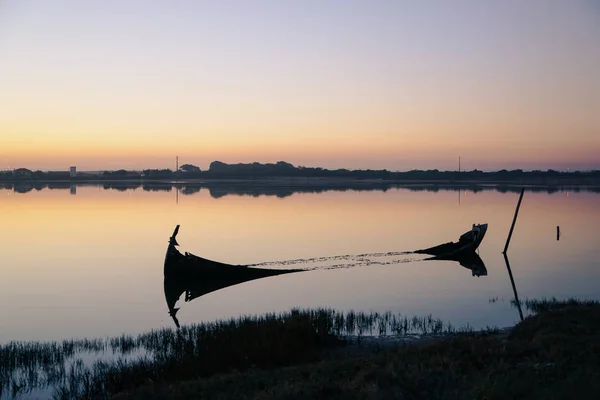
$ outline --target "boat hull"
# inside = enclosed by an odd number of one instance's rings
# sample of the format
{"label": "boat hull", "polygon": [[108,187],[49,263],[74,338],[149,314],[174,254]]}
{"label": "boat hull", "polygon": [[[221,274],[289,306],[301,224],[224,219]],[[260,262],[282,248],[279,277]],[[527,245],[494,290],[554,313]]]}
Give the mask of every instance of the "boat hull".
{"label": "boat hull", "polygon": [[284,270],[256,268],[240,265],[232,265],[207,259],[188,253],[183,254],[176,249],[177,244],[176,237],[179,228],[178,224],[170,240],[164,263],[164,291],[169,313],[178,327],[179,325],[176,315],[178,310],[175,306],[181,295],[185,293],[185,303],[196,298],[215,291],[231,286],[258,279],[297,272],[304,271],[299,269],[290,269]]}
{"label": "boat hull", "polygon": [[425,249],[415,251],[414,253],[433,255],[439,257],[461,257],[475,252],[481,243],[487,231],[488,224],[474,224],[472,230],[469,231],[461,235],[458,242],[450,242]]}
{"label": "boat hull", "polygon": [[164,274],[165,278],[171,277],[189,279],[187,278],[198,279],[232,281],[243,281],[302,271],[300,270],[285,270],[254,268],[243,265],[233,265],[219,262],[207,259],[188,253],[182,254],[176,249],[170,246],[165,259],[164,270]]}

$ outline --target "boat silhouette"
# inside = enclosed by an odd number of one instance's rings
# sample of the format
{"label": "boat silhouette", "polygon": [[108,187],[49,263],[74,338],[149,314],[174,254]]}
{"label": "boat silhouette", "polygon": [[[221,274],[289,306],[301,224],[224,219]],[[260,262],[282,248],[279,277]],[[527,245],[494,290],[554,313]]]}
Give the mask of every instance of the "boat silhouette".
{"label": "boat silhouette", "polygon": [[[304,271],[306,269],[272,269],[251,267],[244,265],[234,265],[206,259],[187,252],[182,254],[177,248],[179,245],[176,239],[181,225],[177,225],[169,241],[164,263],[164,293],[170,315],[178,328],[180,326],[177,317],[177,313],[179,309],[176,304],[184,294],[184,301],[188,302],[207,294],[224,288],[263,278]],[[482,241],[487,229],[487,224],[481,225],[473,225],[473,229],[460,236],[459,243],[450,242],[427,249],[417,251],[414,253],[430,254],[435,256],[426,260],[448,260],[457,261],[462,266],[471,270],[474,277],[487,275],[487,270],[483,261],[474,251]]]}
{"label": "boat silhouette", "polygon": [[181,226],[177,225],[169,241],[164,264],[164,290],[169,314],[179,328],[179,323],[176,316],[178,310],[175,306],[181,295],[185,294],[184,301],[188,302],[203,295],[231,286],[262,278],[304,271],[303,269],[288,269],[284,270],[248,267],[244,265],[232,265],[203,258],[187,252],[183,254],[176,248],[180,244],[175,240]]}
{"label": "boat silhouette", "polygon": [[449,257],[460,258],[471,257],[475,252],[485,236],[488,226],[487,222],[486,224],[473,224],[472,229],[461,235],[458,242],[450,242],[425,249],[414,251],[414,253],[433,255],[437,257]]}

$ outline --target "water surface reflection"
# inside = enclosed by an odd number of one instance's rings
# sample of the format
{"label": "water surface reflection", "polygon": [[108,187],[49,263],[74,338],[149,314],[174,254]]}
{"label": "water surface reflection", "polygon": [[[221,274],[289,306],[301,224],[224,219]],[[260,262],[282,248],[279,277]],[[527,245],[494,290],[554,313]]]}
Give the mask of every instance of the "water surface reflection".
{"label": "water surface reflection", "polygon": [[[169,241],[164,264],[164,292],[169,314],[178,329],[181,325],[176,315],[180,308],[175,306],[183,294],[186,303],[212,292],[247,282],[291,273],[306,272],[316,268],[311,266],[317,261],[325,264],[320,269],[335,269],[369,265],[377,263],[381,265],[391,265],[406,261],[418,261],[409,259],[387,261],[389,262],[373,261],[377,258],[388,258],[394,255],[403,255],[414,254],[410,252],[394,252],[375,254],[346,255],[308,259],[276,261],[261,264],[262,269],[255,266],[225,264],[202,258],[186,252],[182,255],[176,247],[180,244],[175,240],[181,226],[177,225]],[[467,249],[450,254],[446,253],[424,259],[421,261],[439,260],[456,262],[460,265],[472,271],[472,275],[478,277],[487,275],[487,270],[481,257],[472,249]],[[336,262],[341,259],[353,260],[355,264],[336,264],[332,265],[327,263],[332,261]],[[305,265],[312,264],[309,268],[284,269],[290,265]],[[453,243],[447,243],[442,246],[456,245]],[[277,269],[271,268],[264,268],[264,266],[277,267]],[[468,232],[460,238],[467,236]],[[276,281],[271,284],[276,285]]]}
{"label": "water surface reflection", "polygon": [[[0,241],[3,245],[2,279],[0,283],[0,343],[15,340],[45,340],[134,334],[174,324],[166,312],[163,273],[165,237],[180,222],[186,227],[186,248],[207,258],[231,264],[251,264],[263,268],[277,260],[312,260],[301,268],[312,268],[311,272],[250,281],[202,294],[201,301],[187,301],[202,291],[183,281],[177,290],[184,303],[176,318],[189,323],[275,311],[286,311],[293,307],[328,307],[341,310],[389,311],[412,315],[433,315],[456,325],[469,324],[476,327],[512,325],[521,318],[510,303],[516,292],[508,283],[511,274],[527,298],[546,297],[600,299],[597,239],[600,235],[600,201],[597,193],[586,191],[526,191],[510,249],[510,264],[519,268],[506,275],[507,265],[501,252],[513,215],[518,191],[488,188],[472,191],[464,187],[445,190],[438,187],[330,190],[311,192],[316,188],[292,189],[292,194],[280,197],[266,193],[289,193],[289,189],[267,189],[221,184],[217,198],[208,186],[175,184],[141,187],[137,184],[123,191],[92,185],[76,185],[76,195],[71,195],[71,185],[41,187],[0,189],[0,207],[6,229],[0,230]],[[478,252],[485,264],[450,261],[428,261],[405,252],[448,241],[476,221],[489,223],[490,228]],[[484,279],[465,279],[465,268]],[[337,255],[351,255],[355,258],[332,260]],[[556,241],[556,226],[561,228],[561,239]],[[348,268],[326,269],[333,265],[344,265]],[[292,264],[281,267],[297,268]]]}

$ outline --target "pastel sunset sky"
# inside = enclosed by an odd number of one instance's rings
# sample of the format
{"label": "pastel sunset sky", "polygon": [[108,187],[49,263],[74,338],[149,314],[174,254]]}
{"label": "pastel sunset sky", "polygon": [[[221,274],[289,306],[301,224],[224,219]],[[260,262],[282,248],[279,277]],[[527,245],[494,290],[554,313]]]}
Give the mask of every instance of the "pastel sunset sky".
{"label": "pastel sunset sky", "polygon": [[600,169],[600,0],[452,0],[222,0],[216,1],[94,0],[0,0],[0,168],[61,169],[75,164],[79,170],[174,168],[174,158],[206,168],[211,161],[238,162],[272,162],[283,160],[299,165],[359,169],[456,169],[459,155],[465,169]]}

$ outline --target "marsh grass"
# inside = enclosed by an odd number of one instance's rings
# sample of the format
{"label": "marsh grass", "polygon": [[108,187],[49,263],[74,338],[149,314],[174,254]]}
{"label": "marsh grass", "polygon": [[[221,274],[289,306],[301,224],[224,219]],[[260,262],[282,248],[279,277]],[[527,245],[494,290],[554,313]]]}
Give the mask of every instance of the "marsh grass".
{"label": "marsh grass", "polygon": [[315,363],[295,365],[268,371],[256,369],[238,371],[165,385],[150,383],[118,395],[113,399],[188,399],[193,398],[284,399],[438,399],[442,400],[477,399],[597,399],[600,386],[600,303],[585,302],[581,304],[565,301],[561,307],[558,302],[521,322],[506,335],[496,336],[485,334],[454,335],[445,340],[426,341],[410,346],[390,347],[374,352],[349,353],[345,348],[337,356],[324,358]]}
{"label": "marsh grass", "polygon": [[[13,342],[0,347],[0,388],[5,397],[27,393],[47,387],[47,393],[57,399],[86,398],[106,398],[122,392],[135,399],[162,393],[162,398],[191,398],[220,396],[242,398],[274,398],[283,393],[289,398],[513,398],[569,398],[600,387],[589,382],[600,382],[600,303],[573,299],[561,300],[554,299],[526,300],[522,303],[533,313],[500,340],[494,335],[500,331],[493,327],[477,333],[469,325],[457,328],[431,316],[409,317],[391,313],[338,312],[328,309],[304,310],[295,309],[286,313],[247,317],[186,326],[178,330],[161,329],[135,336],[124,335],[113,338],[42,343]],[[353,347],[342,348],[351,338],[373,336],[404,336],[447,335],[447,340],[425,342],[420,345],[404,347],[385,347],[375,351],[352,351]],[[84,362],[80,356],[83,351],[99,357],[94,362]]]}
{"label": "marsh grass", "polygon": [[[532,299],[520,300],[520,305],[525,307],[530,312],[535,314],[550,311],[557,310],[569,307],[594,307],[600,305],[600,302],[593,300],[580,300],[575,298],[571,298],[560,300],[554,297],[550,298]],[[511,300],[511,304],[517,308],[517,304],[516,300]]]}
{"label": "marsh grass", "polygon": [[[122,335],[117,337],[101,339],[66,340],[61,342],[11,342],[0,347],[0,395],[25,393],[41,387],[53,387],[56,398],[101,397],[149,382],[167,382],[194,378],[232,370],[243,370],[251,368],[270,368],[288,364],[314,361],[324,349],[343,345],[350,337],[377,336],[437,335],[471,330],[469,326],[458,329],[431,316],[409,317],[391,313],[340,312],[329,309],[294,309],[289,312],[276,314],[272,313],[260,316],[245,316],[233,319],[183,326],[179,329],[158,329],[136,336]],[[97,357],[109,355],[109,359],[86,363],[80,357],[87,353]]]}

